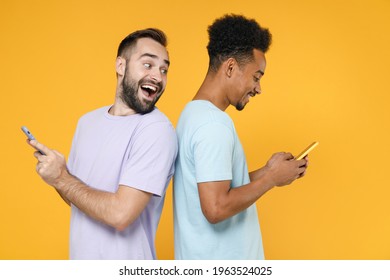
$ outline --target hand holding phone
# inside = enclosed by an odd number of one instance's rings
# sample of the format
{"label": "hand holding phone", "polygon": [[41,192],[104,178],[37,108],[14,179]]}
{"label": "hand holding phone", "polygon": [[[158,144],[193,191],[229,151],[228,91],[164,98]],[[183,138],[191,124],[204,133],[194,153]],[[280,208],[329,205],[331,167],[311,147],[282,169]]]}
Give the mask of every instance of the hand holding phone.
{"label": "hand holding phone", "polygon": [[312,151],[319,143],[320,142],[314,142],[310,145],[297,156],[295,158],[296,160],[300,160],[304,158],[304,157],[308,155],[308,153]]}
{"label": "hand holding phone", "polygon": [[[33,135],[29,130],[27,127],[23,126],[21,128],[24,133],[28,138],[31,142],[31,140],[36,140],[36,139]],[[42,151],[38,150],[38,152],[39,152],[43,155],[45,155]]]}

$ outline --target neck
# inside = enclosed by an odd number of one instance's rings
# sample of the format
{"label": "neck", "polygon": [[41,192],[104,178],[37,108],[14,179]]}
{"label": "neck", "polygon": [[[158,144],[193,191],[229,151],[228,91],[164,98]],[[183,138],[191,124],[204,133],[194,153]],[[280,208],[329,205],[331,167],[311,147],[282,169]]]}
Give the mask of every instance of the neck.
{"label": "neck", "polygon": [[127,116],[132,115],[137,113],[132,109],[127,106],[122,100],[120,91],[117,89],[114,103],[112,107],[110,108],[109,113],[110,114],[116,116]]}
{"label": "neck", "polygon": [[223,82],[217,73],[212,73],[208,72],[205,79],[193,99],[194,100],[206,100],[212,103],[218,108],[224,112],[230,104],[226,96],[226,92],[223,86]]}

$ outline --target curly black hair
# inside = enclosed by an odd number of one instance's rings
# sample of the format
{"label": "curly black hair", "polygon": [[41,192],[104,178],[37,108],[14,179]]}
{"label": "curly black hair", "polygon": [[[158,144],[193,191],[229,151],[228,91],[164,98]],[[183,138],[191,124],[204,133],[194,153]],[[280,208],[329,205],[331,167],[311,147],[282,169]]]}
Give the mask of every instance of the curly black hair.
{"label": "curly black hair", "polygon": [[240,66],[253,60],[253,50],[256,49],[266,52],[271,44],[272,36],[268,29],[262,27],[253,19],[249,19],[241,15],[229,14],[215,20],[213,24],[208,27],[209,41],[207,48],[210,60],[209,66],[212,70],[216,71],[224,61],[230,57],[232,57],[236,59]]}

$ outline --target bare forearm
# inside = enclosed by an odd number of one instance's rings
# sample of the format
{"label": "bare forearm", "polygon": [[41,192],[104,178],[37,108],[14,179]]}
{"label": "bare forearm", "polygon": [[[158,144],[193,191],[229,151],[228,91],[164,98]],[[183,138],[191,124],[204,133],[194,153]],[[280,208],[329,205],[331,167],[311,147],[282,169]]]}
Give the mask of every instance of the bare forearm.
{"label": "bare forearm", "polygon": [[64,201],[64,202],[70,206],[71,203],[70,202],[65,196],[66,195],[63,195],[60,191],[56,190],[57,192],[61,197]]}
{"label": "bare forearm", "polygon": [[44,154],[35,151],[34,155],[38,160],[36,168],[37,172],[46,183],[54,187],[65,201],[73,204],[90,217],[106,224],[114,227],[118,230],[122,230],[135,221],[143,210],[148,204],[152,194],[138,189],[120,185],[115,193],[107,192],[94,189],[86,185],[82,181],[70,174],[67,168],[65,158],[61,153],[50,149],[33,139],[29,144]]}
{"label": "bare forearm", "polygon": [[[260,176],[255,180],[243,186],[233,188],[229,188],[230,181],[225,181],[202,184],[199,184],[199,190],[202,209],[205,216],[210,223],[218,223],[243,211],[249,207],[274,186],[273,183],[264,172],[263,176]],[[223,191],[224,188],[227,191]]]}
{"label": "bare forearm", "polygon": [[115,227],[117,226],[117,210],[115,200],[115,194],[94,189],[86,185],[81,181],[69,173],[62,176],[61,180],[59,180],[55,187],[64,198],[64,200],[73,204],[83,212],[92,218],[109,225]]}
{"label": "bare forearm", "polygon": [[249,173],[250,180],[251,182],[259,179],[263,176],[266,171],[266,167],[265,166],[261,168],[256,170]]}
{"label": "bare forearm", "polygon": [[246,209],[255,202],[269,190],[276,186],[284,186],[290,184],[295,180],[302,177],[306,169],[307,160],[293,160],[293,156],[289,153],[276,153],[270,159],[265,166],[249,174],[251,182],[240,187],[230,188],[231,181],[217,181],[198,183],[198,186],[202,210],[205,216],[210,223],[217,223],[238,213]]}
{"label": "bare forearm", "polygon": [[274,187],[270,181],[265,176],[253,181],[246,185],[236,188],[231,188],[226,196],[225,202],[225,213],[226,217],[221,216],[222,220],[232,216],[246,209],[256,202],[260,198],[267,192]]}

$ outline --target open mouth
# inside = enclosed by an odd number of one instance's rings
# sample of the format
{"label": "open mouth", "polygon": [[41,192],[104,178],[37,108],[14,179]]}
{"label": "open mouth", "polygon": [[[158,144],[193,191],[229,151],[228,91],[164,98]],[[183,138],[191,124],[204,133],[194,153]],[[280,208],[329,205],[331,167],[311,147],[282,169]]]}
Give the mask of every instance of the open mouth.
{"label": "open mouth", "polygon": [[153,99],[155,95],[156,95],[159,90],[159,87],[154,85],[148,84],[143,84],[142,86],[141,84],[142,93],[149,99]]}

